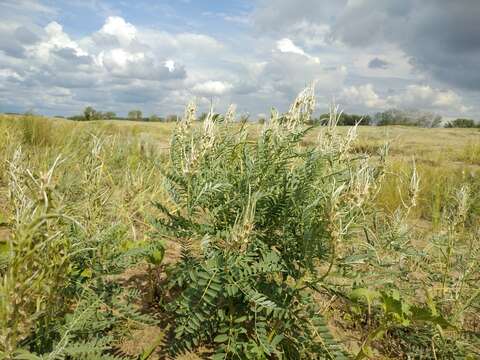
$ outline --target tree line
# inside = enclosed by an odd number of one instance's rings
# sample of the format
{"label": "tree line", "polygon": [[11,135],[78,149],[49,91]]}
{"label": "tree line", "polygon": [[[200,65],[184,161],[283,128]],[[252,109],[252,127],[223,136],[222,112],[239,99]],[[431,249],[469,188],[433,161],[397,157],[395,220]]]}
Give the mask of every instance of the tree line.
{"label": "tree line", "polygon": [[[398,125],[418,127],[429,128],[436,128],[440,127],[451,128],[480,128],[480,123],[472,119],[459,118],[445,122],[440,115],[433,113],[414,110],[408,110],[390,109],[382,112],[378,112],[373,115],[360,115],[343,113],[339,119],[338,125],[343,126],[352,126],[356,124],[366,126],[370,125],[377,126],[383,126]],[[322,114],[322,115],[312,121],[322,124],[328,123],[329,114]]]}
{"label": "tree line", "polygon": [[99,111],[90,106],[89,106],[84,109],[83,114],[68,117],[68,119],[78,121],[108,120],[125,120],[138,121],[161,122],[174,122],[178,120],[178,115],[173,114],[163,117],[153,114],[149,116],[145,117],[141,110],[136,109],[128,111],[127,117],[118,116],[115,112],[109,111],[105,112]]}
{"label": "tree line", "polygon": [[[353,126],[357,124],[361,126],[381,126],[398,125],[431,128],[439,127],[454,128],[480,128],[480,124],[473,119],[459,118],[445,122],[440,115],[433,113],[414,110],[408,110],[390,109],[385,111],[376,113],[372,115],[366,114],[362,115],[356,114],[341,113],[337,126]],[[114,112],[110,111],[104,112],[95,110],[92,106],[88,106],[84,110],[82,115],[71,116],[68,119],[79,121],[106,120],[114,119],[119,120],[144,121],[149,122],[176,122],[180,117],[174,114],[163,117],[155,114],[145,117],[141,110],[135,109],[129,111],[127,117],[120,117]],[[324,124],[328,123],[329,113],[324,113],[319,116],[311,120],[311,124]],[[205,112],[198,117],[198,121],[204,121],[208,114]],[[244,122],[248,121],[249,117],[245,115],[238,120]],[[260,118],[256,120],[260,123],[265,123],[265,118]],[[220,114],[213,114],[214,119],[220,118]]]}

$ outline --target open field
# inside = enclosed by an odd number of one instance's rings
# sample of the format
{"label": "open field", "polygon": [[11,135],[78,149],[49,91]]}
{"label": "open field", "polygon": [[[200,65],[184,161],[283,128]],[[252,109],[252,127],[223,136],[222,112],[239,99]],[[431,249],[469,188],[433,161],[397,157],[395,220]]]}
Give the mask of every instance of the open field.
{"label": "open field", "polygon": [[[122,358],[132,359],[201,358],[217,353],[217,358],[237,359],[314,358],[406,358],[445,359],[480,357],[480,295],[478,288],[480,261],[480,129],[428,129],[409,127],[359,127],[356,139],[347,127],[316,127],[304,135],[301,124],[272,126],[273,141],[263,131],[263,126],[251,123],[244,133],[240,124],[193,124],[193,130],[176,130],[176,124],[111,121],[74,122],[33,117],[17,118],[2,116],[0,120],[0,294],[0,352],[7,358],[22,358],[19,349],[51,359]],[[233,276],[235,270],[250,269],[250,279]],[[313,148],[311,157],[302,152]]]}

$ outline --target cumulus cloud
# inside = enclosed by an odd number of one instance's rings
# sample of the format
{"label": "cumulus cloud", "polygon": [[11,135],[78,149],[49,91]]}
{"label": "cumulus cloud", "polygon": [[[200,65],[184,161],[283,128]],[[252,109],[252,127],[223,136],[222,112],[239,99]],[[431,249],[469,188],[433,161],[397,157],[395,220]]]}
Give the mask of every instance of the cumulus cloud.
{"label": "cumulus cloud", "polygon": [[[295,2],[284,0],[274,1],[260,0],[254,12],[253,19],[259,34],[288,38],[298,47],[308,53],[313,51],[322,53],[322,59],[336,59],[342,61],[348,66],[350,75],[346,81],[352,86],[359,87],[366,82],[374,84],[376,89],[384,94],[390,90],[398,94],[414,83],[428,83],[434,89],[449,88],[464,101],[476,102],[476,106],[467,106],[468,110],[478,114],[480,83],[480,39],[477,35],[480,31],[480,7],[477,0],[463,0],[459,2],[444,0],[407,0],[403,1],[387,0],[379,2],[375,0],[345,1],[335,1],[323,0]],[[460,110],[460,105],[452,107]]]}
{"label": "cumulus cloud", "polygon": [[446,0],[404,1],[387,0],[380,2],[373,0],[350,1],[342,10],[333,25],[332,36],[352,46],[377,46],[381,43],[389,43],[394,44],[404,51],[410,58],[412,64],[420,70],[427,72],[434,78],[456,87],[467,89],[480,90],[480,37],[476,34],[480,33],[480,7],[477,0],[463,0],[459,3]]}
{"label": "cumulus cloud", "polygon": [[[76,113],[88,104],[103,110],[128,111],[135,103],[146,112],[177,113],[192,96],[219,98],[216,107],[223,108],[231,101],[238,103],[240,112],[265,113],[271,104],[283,111],[305,85],[316,82],[319,108],[324,109],[333,98],[341,99],[350,112],[374,111],[389,107],[414,107],[451,114],[480,115],[480,68],[479,7],[476,0],[462,0],[461,4],[444,0],[387,0],[380,2],[372,0],[315,0],[295,1],[287,0],[229,3],[228,10],[191,8],[187,16],[179,1],[166,5],[151,4],[164,12],[160,20],[134,2],[73,2],[65,1],[54,2],[43,0],[0,0],[0,107],[11,109],[37,107],[39,112]],[[78,11],[92,17],[88,23],[69,21],[67,16]]]}
{"label": "cumulus cloud", "polygon": [[385,100],[380,98],[380,97],[375,91],[372,84],[365,84],[367,85],[355,86],[351,86],[344,89],[342,93],[342,98],[347,104],[351,104],[362,105],[368,108],[372,108],[377,109],[385,107],[387,103]]}
{"label": "cumulus cloud", "polygon": [[[0,49],[8,49],[3,58],[0,51],[0,67],[5,67],[0,74],[0,78],[4,80],[12,92],[0,94],[0,102],[4,104],[14,104],[28,108],[38,106],[44,109],[50,109],[54,106],[58,106],[60,99],[64,98],[64,108],[69,104],[68,113],[77,112],[89,102],[103,106],[116,101],[128,103],[136,102],[140,103],[155,102],[157,98],[171,89],[180,87],[187,74],[185,66],[170,56],[176,54],[158,52],[147,44],[141,42],[140,30],[120,17],[107,17],[103,26],[89,36],[79,39],[75,39],[65,32],[62,25],[54,20],[35,34],[22,26],[15,27],[11,37],[15,42],[0,41]],[[187,35],[181,34],[179,42],[184,41]],[[153,85],[138,84],[143,81]],[[12,61],[21,56],[21,61]],[[174,34],[169,36],[176,41]],[[25,96],[25,92],[32,95]],[[54,94],[51,89],[56,89]]]}
{"label": "cumulus cloud", "polygon": [[427,85],[409,85],[404,92],[398,95],[390,97],[390,101],[407,108],[421,108],[447,110],[454,110],[462,112],[462,113],[468,110],[467,106],[463,105],[463,101],[461,97],[451,89],[443,90],[445,89],[437,89]]}
{"label": "cumulus cloud", "polygon": [[299,56],[294,53],[274,53],[271,59],[264,66],[257,79],[271,87],[271,90],[275,93],[282,93],[289,102],[295,96],[298,91],[310,83],[315,82],[317,91],[320,94],[329,97],[331,96],[342,86],[348,70],[343,66],[329,66],[323,65],[316,61],[313,61],[307,57]]}
{"label": "cumulus cloud", "polygon": [[44,40],[39,42],[39,43],[27,48],[30,55],[31,56],[45,63],[48,63],[53,51],[64,49],[69,49],[77,56],[88,56],[87,52],[80,48],[77,42],[73,41],[68,34],[63,31],[63,27],[57,22],[51,22],[44,29],[46,36]]}
{"label": "cumulus cloud", "polygon": [[305,51],[293,43],[293,41],[288,38],[284,38],[282,39],[277,41],[276,46],[279,51],[283,53],[291,53],[300,55],[312,60],[315,62],[319,63],[319,59],[318,58],[306,53]]}
{"label": "cumulus cloud", "polygon": [[105,23],[96,35],[100,37],[111,37],[116,39],[121,46],[127,46],[135,39],[137,32],[136,27],[130,23],[126,22],[123,18],[116,16],[111,16],[107,18]]}
{"label": "cumulus cloud", "polygon": [[277,41],[277,49],[281,52],[286,52],[295,53],[300,55],[307,56],[307,55],[304,51],[304,50],[295,45],[291,40],[287,38],[280,39],[282,40]]}
{"label": "cumulus cloud", "polygon": [[[171,61],[160,61],[150,54],[138,53],[131,54],[126,54],[127,58],[125,66],[119,65],[114,62],[114,67],[107,67],[111,75],[133,79],[148,80],[165,81],[179,79],[185,79],[187,75],[185,67],[181,65],[172,66]],[[117,61],[120,59],[116,59],[113,61]]]}
{"label": "cumulus cloud", "polygon": [[371,110],[384,110],[388,108],[413,109],[420,109],[436,111],[459,112],[463,113],[470,108],[464,105],[462,97],[450,89],[440,89],[425,85],[410,85],[400,92],[398,94],[383,96],[376,92],[373,85],[369,83],[364,85],[347,87],[343,89],[340,100],[347,105],[359,105]]}
{"label": "cumulus cloud", "polygon": [[194,93],[204,96],[220,96],[225,94],[232,89],[232,85],[226,82],[220,81],[214,81],[210,80],[205,82],[196,84],[192,89]]}

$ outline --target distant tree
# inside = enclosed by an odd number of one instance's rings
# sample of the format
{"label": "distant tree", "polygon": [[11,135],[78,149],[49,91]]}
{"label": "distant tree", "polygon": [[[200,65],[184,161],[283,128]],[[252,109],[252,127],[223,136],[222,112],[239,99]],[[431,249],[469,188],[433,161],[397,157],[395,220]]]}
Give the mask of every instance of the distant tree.
{"label": "distant tree", "polygon": [[148,121],[153,122],[160,122],[161,120],[161,118],[155,114],[152,114],[148,119]]}
{"label": "distant tree", "polygon": [[360,120],[360,125],[363,125],[368,126],[372,124],[372,119],[370,115],[363,115],[361,119]]}
{"label": "distant tree", "polygon": [[439,115],[433,113],[427,112],[420,112],[416,111],[418,112],[413,112],[411,116],[412,118],[412,122],[413,122],[415,126],[421,127],[432,128],[440,126],[440,125],[442,121],[442,117]]}
{"label": "distant tree", "polygon": [[107,111],[109,112],[104,112],[103,114],[103,118],[108,120],[109,119],[113,119],[117,117],[116,113],[111,111]]}
{"label": "distant tree", "polygon": [[264,117],[260,117],[258,120],[258,123],[261,124],[265,124],[266,121]]}
{"label": "distant tree", "polygon": [[169,115],[167,115],[166,120],[165,118],[166,122],[177,122],[179,117],[177,115],[173,114]]}
{"label": "distant tree", "polygon": [[84,109],[84,120],[89,121],[94,120],[98,117],[98,113],[97,112],[93,107],[89,106]]}
{"label": "distant tree", "polygon": [[383,112],[377,113],[375,114],[374,119],[375,123],[379,126],[396,125],[414,126],[421,127],[428,127],[428,128],[440,126],[442,119],[440,115],[428,112],[424,112],[416,110],[408,110],[410,111],[395,109],[390,109]]}
{"label": "distant tree", "polygon": [[479,126],[480,128],[480,124],[478,125],[476,124],[474,120],[470,119],[462,118],[458,118],[445,124],[446,129],[447,128],[473,128]]}
{"label": "distant tree", "polygon": [[320,116],[316,118],[312,118],[312,123],[317,124],[323,125],[327,124],[328,121],[330,117],[330,114],[328,113],[324,113],[320,115]]}
{"label": "distant tree", "polygon": [[433,121],[432,124],[431,128],[432,127],[440,127],[442,123],[442,117],[439,115],[437,115]]}
{"label": "distant tree", "polygon": [[85,121],[85,117],[82,115],[75,115],[73,116],[69,116],[67,119],[75,121]]}
{"label": "distant tree", "polygon": [[342,113],[340,117],[338,123],[338,125],[343,126],[353,126],[357,124],[362,125],[370,125],[372,121],[370,116],[368,115],[362,115],[350,114]]}
{"label": "distant tree", "polygon": [[397,109],[390,109],[383,112],[376,113],[374,116],[375,123],[379,126],[398,125],[411,125],[409,121],[403,112]]}
{"label": "distant tree", "polygon": [[132,110],[128,112],[128,118],[131,120],[137,121],[142,119],[142,112],[139,110]]}
{"label": "distant tree", "polygon": [[[362,125],[372,125],[373,121],[371,115],[364,115],[352,114],[342,113],[338,120],[338,126],[353,126],[357,124]],[[328,113],[324,113],[319,116],[315,118],[312,118],[309,124],[316,124],[325,125],[329,122],[330,114]]]}

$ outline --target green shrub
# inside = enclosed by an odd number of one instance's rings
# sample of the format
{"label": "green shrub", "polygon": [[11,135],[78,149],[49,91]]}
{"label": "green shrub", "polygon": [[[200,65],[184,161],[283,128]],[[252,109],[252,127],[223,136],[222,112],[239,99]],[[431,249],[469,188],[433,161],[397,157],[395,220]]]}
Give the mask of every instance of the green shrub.
{"label": "green shrub", "polygon": [[[165,214],[156,222],[161,234],[178,238],[182,245],[182,259],[171,271],[170,283],[173,291],[181,294],[166,307],[174,317],[174,353],[204,345],[214,349],[214,358],[263,359],[275,357],[292,359],[319,356],[335,359],[345,358],[343,348],[334,341],[313,298],[311,290],[319,286],[332,268],[339,243],[348,239],[353,226],[361,221],[366,202],[375,186],[375,178],[380,172],[368,165],[365,158],[350,156],[348,151],[355,136],[355,128],[346,136],[339,136],[334,129],[339,117],[332,111],[328,129],[314,147],[302,148],[299,144],[312,127],[305,127],[313,110],[313,90],[308,88],[298,97],[288,113],[281,116],[274,111],[268,124],[257,138],[249,139],[246,124],[238,130],[228,126],[229,116],[220,124],[215,123],[211,114],[204,121],[203,129],[191,128],[196,107],[190,105],[172,140],[170,152],[170,163],[165,172],[171,203],[157,205]],[[201,243],[201,250],[198,255],[192,248],[192,243]]]}

